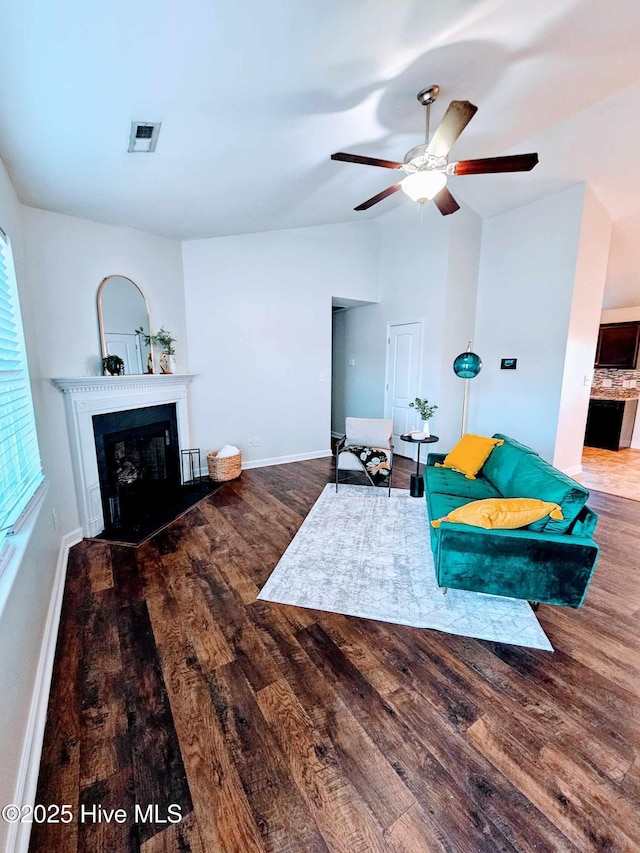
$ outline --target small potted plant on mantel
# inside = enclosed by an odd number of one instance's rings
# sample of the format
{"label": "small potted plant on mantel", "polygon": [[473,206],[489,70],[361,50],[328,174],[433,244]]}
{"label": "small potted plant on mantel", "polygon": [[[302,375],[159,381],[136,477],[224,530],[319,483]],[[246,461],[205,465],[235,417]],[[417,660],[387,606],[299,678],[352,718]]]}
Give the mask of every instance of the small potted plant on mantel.
{"label": "small potted plant on mantel", "polygon": [[[174,343],[176,339],[163,327],[154,335],[147,335],[142,326],[134,332],[144,338],[145,346],[160,346],[161,352],[158,362],[160,367],[160,372],[166,374],[171,374],[175,372],[176,368]],[[153,372],[151,368],[148,372]]]}
{"label": "small potted plant on mantel", "polygon": [[416,397],[414,402],[408,404],[418,412],[422,419],[423,423],[422,431],[424,432],[426,438],[430,436],[429,421],[437,409],[439,407],[435,404],[429,404],[428,399]]}
{"label": "small potted plant on mantel", "polygon": [[108,376],[117,376],[124,375],[125,371],[125,365],[123,359],[117,355],[108,355],[102,359],[103,375]]}

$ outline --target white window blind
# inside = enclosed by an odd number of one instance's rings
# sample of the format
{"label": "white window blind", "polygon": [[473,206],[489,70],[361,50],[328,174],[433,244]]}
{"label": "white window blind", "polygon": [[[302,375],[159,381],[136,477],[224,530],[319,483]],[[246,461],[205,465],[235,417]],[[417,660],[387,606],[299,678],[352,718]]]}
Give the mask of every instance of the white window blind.
{"label": "white window blind", "polygon": [[15,274],[10,242],[4,232],[0,228],[0,545],[17,520],[43,479],[35,423]]}

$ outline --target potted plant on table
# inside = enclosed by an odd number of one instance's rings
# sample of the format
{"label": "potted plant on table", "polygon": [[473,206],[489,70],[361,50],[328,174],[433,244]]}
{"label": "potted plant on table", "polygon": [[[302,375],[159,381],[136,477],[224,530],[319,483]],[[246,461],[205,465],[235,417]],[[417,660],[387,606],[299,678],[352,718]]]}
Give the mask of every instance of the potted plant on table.
{"label": "potted plant on table", "polygon": [[423,431],[426,437],[430,437],[429,421],[437,409],[439,407],[435,404],[430,404],[428,400],[429,399],[416,397],[413,403],[409,403],[410,407],[415,408],[421,417],[423,422]]}

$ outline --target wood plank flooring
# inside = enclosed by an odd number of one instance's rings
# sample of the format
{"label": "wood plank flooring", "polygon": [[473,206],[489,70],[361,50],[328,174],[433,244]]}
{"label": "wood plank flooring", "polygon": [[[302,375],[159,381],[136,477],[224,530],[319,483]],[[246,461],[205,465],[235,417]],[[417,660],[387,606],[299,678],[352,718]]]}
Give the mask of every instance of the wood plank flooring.
{"label": "wood plank flooring", "polygon": [[[85,541],[71,551],[37,797],[39,803],[70,804],[75,817],[70,824],[33,824],[32,853],[115,851],[222,853],[286,853],[390,851],[394,853],[487,853],[497,851],[640,851],[640,503],[594,492],[590,503],[600,514],[597,538],[603,551],[585,606],[579,611],[542,605],[537,613],[556,650],[554,654],[258,601],[254,599],[332,473],[332,460],[317,460],[245,472],[138,550]],[[79,820],[82,808],[126,809],[125,822]],[[407,488],[413,462],[396,459],[396,485]],[[135,805],[158,807],[152,821],[135,820]],[[181,823],[165,823],[170,805],[180,809]]]}

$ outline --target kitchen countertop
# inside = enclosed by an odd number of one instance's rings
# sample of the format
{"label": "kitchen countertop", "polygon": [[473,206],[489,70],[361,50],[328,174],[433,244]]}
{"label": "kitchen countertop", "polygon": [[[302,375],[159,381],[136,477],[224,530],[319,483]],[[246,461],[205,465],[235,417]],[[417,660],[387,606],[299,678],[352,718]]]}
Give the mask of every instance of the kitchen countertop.
{"label": "kitchen countertop", "polygon": [[627,389],[617,388],[605,388],[600,387],[591,389],[590,399],[603,400],[619,401],[636,400],[640,399],[640,389],[636,388]]}

